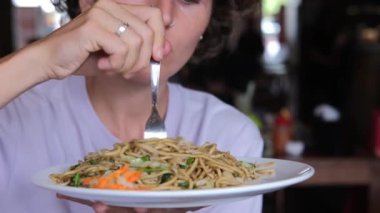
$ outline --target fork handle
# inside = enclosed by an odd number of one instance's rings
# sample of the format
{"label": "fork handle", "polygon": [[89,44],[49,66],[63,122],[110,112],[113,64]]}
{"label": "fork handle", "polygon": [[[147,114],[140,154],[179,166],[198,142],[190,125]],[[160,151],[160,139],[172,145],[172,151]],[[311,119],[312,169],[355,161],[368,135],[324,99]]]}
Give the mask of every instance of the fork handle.
{"label": "fork handle", "polygon": [[159,84],[160,70],[160,63],[152,60],[151,63],[151,81],[152,99],[152,105],[155,106],[157,105],[158,93]]}

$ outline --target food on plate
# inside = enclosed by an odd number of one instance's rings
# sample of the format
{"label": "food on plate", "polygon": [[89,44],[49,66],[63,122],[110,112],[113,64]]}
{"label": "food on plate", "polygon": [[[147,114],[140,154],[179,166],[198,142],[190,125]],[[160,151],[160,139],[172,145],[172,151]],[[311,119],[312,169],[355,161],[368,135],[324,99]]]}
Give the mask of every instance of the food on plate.
{"label": "food on plate", "polygon": [[103,189],[130,190],[168,190],[201,189],[219,188],[233,186],[243,185],[247,181],[274,174],[273,163],[271,162],[259,164],[241,161],[237,159],[229,153],[217,150],[216,144],[208,143],[198,147],[188,142],[181,138],[166,138],[164,139],[146,139],[134,140],[127,142],[114,144],[113,149],[106,149],[88,154],[83,160],[72,166],[65,172],[57,174],[51,174],[50,178],[56,183],[70,186]]}

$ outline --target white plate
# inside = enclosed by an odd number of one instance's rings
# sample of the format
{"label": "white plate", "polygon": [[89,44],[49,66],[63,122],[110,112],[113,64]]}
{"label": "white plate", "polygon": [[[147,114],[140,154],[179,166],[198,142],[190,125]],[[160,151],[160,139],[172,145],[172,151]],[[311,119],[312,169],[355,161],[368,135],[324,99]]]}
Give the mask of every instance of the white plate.
{"label": "white plate", "polygon": [[72,197],[95,201],[100,201],[106,204],[116,206],[135,207],[158,208],[170,208],[193,207],[206,206],[220,203],[236,201],[258,195],[275,191],[304,181],[311,177],[315,173],[314,168],[306,164],[293,161],[264,158],[253,158],[249,159],[241,159],[250,162],[260,163],[265,162],[275,162],[275,176],[258,180],[242,186],[216,189],[194,190],[164,191],[125,191],[97,189],[79,188],[59,185],[52,182],[49,178],[50,173],[59,173],[64,171],[70,166],[57,166],[46,169],[35,174],[32,179],[34,184],[47,189]]}

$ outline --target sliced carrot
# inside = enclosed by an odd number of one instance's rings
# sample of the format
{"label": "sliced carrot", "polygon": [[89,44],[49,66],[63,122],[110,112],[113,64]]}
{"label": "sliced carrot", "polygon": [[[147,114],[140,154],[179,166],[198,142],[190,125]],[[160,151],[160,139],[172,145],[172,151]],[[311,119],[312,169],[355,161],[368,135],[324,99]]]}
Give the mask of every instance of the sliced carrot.
{"label": "sliced carrot", "polygon": [[81,180],[82,184],[86,186],[90,185],[90,182],[95,179],[92,177],[88,177],[86,178],[82,178]]}
{"label": "sliced carrot", "polygon": [[132,182],[134,182],[140,179],[142,172],[138,171],[129,171],[125,173],[124,172],[124,177],[127,181]]}
{"label": "sliced carrot", "polygon": [[140,187],[134,187],[126,186],[117,183],[117,178],[121,177],[125,178],[125,180],[131,183],[135,182],[141,178],[142,173],[141,171],[129,170],[129,167],[130,166],[126,165],[106,176],[98,177],[92,177],[82,178],[81,181],[83,185],[92,188],[105,189],[126,190],[147,190],[146,188]]}
{"label": "sliced carrot", "polygon": [[104,188],[109,184],[107,183],[111,180],[110,179],[105,177],[102,177],[98,178],[98,184],[95,185],[97,189],[98,188]]}
{"label": "sliced carrot", "polygon": [[123,167],[119,169],[121,173],[127,172],[129,170],[129,166],[127,165],[123,166]]}

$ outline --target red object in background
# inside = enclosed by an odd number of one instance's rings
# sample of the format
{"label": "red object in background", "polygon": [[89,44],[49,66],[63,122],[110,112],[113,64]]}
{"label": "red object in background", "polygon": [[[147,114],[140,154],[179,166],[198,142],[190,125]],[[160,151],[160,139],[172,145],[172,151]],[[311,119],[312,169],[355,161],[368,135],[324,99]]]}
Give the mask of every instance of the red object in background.
{"label": "red object in background", "polygon": [[274,147],[274,152],[275,156],[282,156],[286,154],[285,151],[286,144],[291,140],[293,129],[292,130],[293,119],[289,110],[285,108],[280,111],[277,115],[274,121],[273,141]]}
{"label": "red object in background", "polygon": [[374,152],[377,157],[380,157],[380,110],[378,110],[373,113],[373,138]]}

